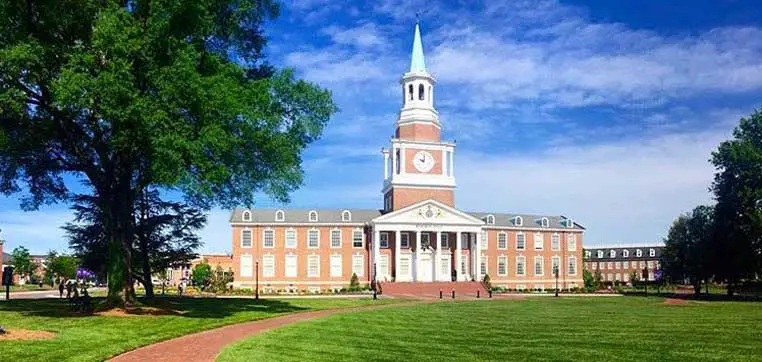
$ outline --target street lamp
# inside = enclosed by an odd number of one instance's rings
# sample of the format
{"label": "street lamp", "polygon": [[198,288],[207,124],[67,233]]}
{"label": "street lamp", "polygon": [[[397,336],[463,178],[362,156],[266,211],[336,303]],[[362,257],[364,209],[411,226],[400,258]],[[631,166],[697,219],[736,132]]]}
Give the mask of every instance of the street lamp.
{"label": "street lamp", "polygon": [[378,281],[377,274],[377,265],[375,261],[374,260],[373,267],[373,279],[372,283],[373,287],[373,299],[376,300],[377,298]]}
{"label": "street lamp", "polygon": [[553,272],[556,280],[555,293],[555,297],[558,297],[559,293],[558,281],[559,277],[559,267],[558,265],[554,265],[553,268]]}
{"label": "street lamp", "polygon": [[255,261],[255,299],[258,300],[259,298],[258,275],[258,270],[259,272],[258,263],[259,262],[258,257],[257,257]]}

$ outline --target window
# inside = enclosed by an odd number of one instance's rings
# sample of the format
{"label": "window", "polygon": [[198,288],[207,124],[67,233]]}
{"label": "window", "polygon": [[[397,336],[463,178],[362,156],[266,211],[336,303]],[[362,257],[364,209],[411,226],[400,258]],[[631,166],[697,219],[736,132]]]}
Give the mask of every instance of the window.
{"label": "window", "polygon": [[[241,259],[241,266],[240,275],[243,277],[251,277],[253,274],[253,257],[250,255],[242,255],[240,261]],[[187,269],[186,272],[187,274]]]}
{"label": "window", "polygon": [[389,240],[389,234],[385,232],[381,232],[380,235],[379,247],[382,248],[387,248],[389,247],[389,243],[388,238]]}
{"label": "window", "polygon": [[567,250],[570,251],[576,251],[576,235],[572,234],[569,234],[567,238]]}
{"label": "window", "polygon": [[380,255],[379,260],[377,267],[378,268],[377,272],[382,278],[385,276],[389,275],[388,267],[389,267],[388,259],[388,255]]}
{"label": "window", "polygon": [[654,265],[653,261],[649,261],[647,262],[648,268],[649,269],[654,269]]}
{"label": "window", "polygon": [[503,232],[500,232],[498,235],[497,246],[498,249],[507,249],[507,233]]}
{"label": "window", "polygon": [[597,258],[603,258],[603,251],[599,250],[597,253]]}
{"label": "window", "polygon": [[335,254],[330,256],[330,277],[342,277],[342,256],[337,254]]}
{"label": "window", "polygon": [[445,233],[442,233],[441,236],[441,243],[440,247],[444,249],[446,249],[450,247],[449,240],[449,234]]}
{"label": "window", "polygon": [[288,277],[296,277],[297,275],[297,256],[295,255],[286,255],[285,260],[285,276]]}
{"label": "window", "polygon": [[643,261],[641,261],[640,264],[640,269],[644,269],[646,267],[646,263]]}
{"label": "window", "polygon": [[400,244],[401,248],[408,248],[410,247],[409,242],[409,235],[410,234],[402,232],[404,233],[401,233],[401,237]]}
{"label": "window", "polygon": [[488,215],[486,219],[486,223],[490,225],[494,225],[495,221],[495,219],[493,215]]}
{"label": "window", "polygon": [[242,239],[241,243],[241,247],[246,248],[250,248],[252,245],[252,231],[250,230],[243,230],[241,239]]}
{"label": "window", "polygon": [[308,263],[307,267],[308,277],[319,277],[320,275],[320,256],[318,255],[309,255],[308,258]]}
{"label": "window", "polygon": [[607,263],[607,267],[609,270],[613,270],[614,268],[614,264],[613,262],[609,262]]}
{"label": "window", "polygon": [[297,235],[296,230],[292,229],[289,229],[285,231],[285,244],[286,248],[296,248],[297,246]]}
{"label": "window", "polygon": [[572,228],[574,227],[574,223],[572,219],[568,218],[567,218],[563,221],[565,221],[565,226],[568,228]]}
{"label": "window", "polygon": [[465,275],[467,272],[467,258],[469,258],[465,255],[461,255],[461,263],[460,261],[461,267],[461,275]]}
{"label": "window", "polygon": [[598,268],[598,263],[596,262],[592,262],[591,265],[591,270],[594,270]]}
{"label": "window", "polygon": [[313,229],[308,231],[308,248],[318,248],[319,246],[319,230]]}
{"label": "window", "polygon": [[499,276],[506,276],[507,274],[507,257],[505,256],[499,256],[498,259],[498,270],[497,272]]}
{"label": "window", "polygon": [[615,262],[615,269],[621,269],[621,262]]}
{"label": "window", "polygon": [[274,277],[275,275],[275,256],[273,255],[266,255],[262,257],[263,265],[263,277]]}
{"label": "window", "polygon": [[520,232],[516,234],[516,249],[519,250],[525,250],[525,236],[523,232]]}
{"label": "window", "polygon": [[600,262],[599,265],[600,265],[600,269],[602,270],[606,270],[606,263],[604,262]]}
{"label": "window", "polygon": [[242,214],[242,220],[245,221],[251,221],[251,212],[249,211],[244,211]]}
{"label": "window", "polygon": [[560,249],[560,238],[558,234],[556,233],[552,234],[551,249],[554,251],[559,251]]}
{"label": "window", "polygon": [[275,219],[277,221],[283,221],[285,220],[284,211],[280,210],[278,210],[277,212],[276,210]]}
{"label": "window", "polygon": [[655,249],[649,249],[649,257],[655,257]]}
{"label": "window", "polygon": [[424,97],[425,89],[423,84],[419,84],[419,100],[424,100]]}
{"label": "window", "polygon": [[554,256],[551,258],[552,264],[551,272],[555,274],[555,270],[558,269],[560,274],[560,257],[556,256]]}
{"label": "window", "polygon": [[629,257],[629,250],[626,250],[626,249],[622,251],[622,257],[626,258]]}
{"label": "window", "polygon": [[342,221],[347,222],[351,221],[351,214],[348,210],[344,210],[342,213]]}
{"label": "window", "polygon": [[400,276],[401,276],[405,278],[409,278],[410,274],[410,259],[407,257],[400,257]]}
{"label": "window", "polygon": [[353,233],[353,247],[356,248],[362,248],[363,246],[363,231],[361,230],[354,230]]}
{"label": "window", "polygon": [[412,97],[414,96],[413,85],[411,84],[410,83],[408,87],[409,93],[409,100],[413,101],[411,100],[415,99]]}
{"label": "window", "polygon": [[479,259],[479,275],[483,275],[481,276],[487,275],[487,257],[483,255]]}
{"label": "window", "polygon": [[534,246],[535,250],[542,250],[544,246],[544,239],[543,234],[538,232],[539,233],[535,233],[534,238]]}
{"label": "window", "polygon": [[331,231],[331,248],[341,248],[341,230],[335,229]]}
{"label": "window", "polygon": [[609,253],[610,257],[611,258],[615,258],[616,256],[616,251],[612,249],[612,251],[611,249]]}
{"label": "window", "polygon": [[361,254],[356,254],[352,256],[352,272],[358,276],[358,277],[362,277],[363,276],[364,266],[364,258]]}
{"label": "window", "polygon": [[524,276],[526,271],[525,268],[525,257],[523,256],[519,256],[517,257],[516,266],[516,274],[519,276]]}
{"label": "window", "polygon": [[534,272],[536,276],[540,276],[544,275],[544,261],[542,256],[536,256],[534,259],[535,266],[534,267]]}
{"label": "window", "polygon": [[641,249],[637,249],[636,252],[636,257],[642,257],[642,251]]}
{"label": "window", "polygon": [[440,275],[444,277],[450,278],[451,273],[450,262],[451,261],[449,256],[442,256],[440,260]]}
{"label": "window", "polygon": [[263,231],[263,248],[274,248],[274,230],[270,229],[268,229]]}
{"label": "window", "polygon": [[488,234],[486,230],[481,232],[481,248],[484,249],[488,249]]}
{"label": "window", "polygon": [[318,220],[318,213],[315,211],[310,211],[309,214],[309,221],[312,222],[317,222]]}
{"label": "window", "polygon": [[588,250],[586,250],[585,253],[585,257],[586,259],[590,259],[592,254],[592,252]]}
{"label": "window", "polygon": [[615,279],[613,280],[617,281],[621,280],[621,275],[620,273],[616,273],[615,275]]}
{"label": "window", "polygon": [[421,247],[424,249],[428,247],[430,247],[430,234],[427,232],[425,232],[420,234],[421,238]]}
{"label": "window", "polygon": [[623,269],[629,269],[629,262],[625,261],[624,263],[623,261]]}
{"label": "window", "polygon": [[548,228],[549,226],[549,219],[547,217],[543,217],[541,220],[541,226],[544,228]]}
{"label": "window", "polygon": [[516,216],[513,221],[515,226],[523,226],[523,218],[520,216]]}

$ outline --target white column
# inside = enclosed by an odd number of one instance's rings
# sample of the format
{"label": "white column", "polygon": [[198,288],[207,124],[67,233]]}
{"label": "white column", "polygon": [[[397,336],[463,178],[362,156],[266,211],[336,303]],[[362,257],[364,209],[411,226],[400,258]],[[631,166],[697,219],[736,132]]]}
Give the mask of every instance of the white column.
{"label": "white column", "polygon": [[461,237],[461,232],[459,231],[457,232],[456,233],[456,240],[455,261],[456,277],[456,281],[460,281],[462,280],[461,271]]}
{"label": "white column", "polygon": [[405,174],[406,172],[405,167],[406,163],[405,148],[400,145],[399,150],[400,148],[400,174]]}
{"label": "white column", "polygon": [[384,148],[382,151],[384,158],[384,180],[387,180],[389,177],[389,153],[388,149]]}
{"label": "white column", "polygon": [[414,275],[414,276],[413,280],[418,281],[419,265],[419,258],[421,247],[421,231],[416,231],[416,247],[414,259],[415,260]]}
{"label": "white column", "polygon": [[455,176],[454,173],[454,150],[451,150],[450,155],[450,174],[453,178]]}
{"label": "white column", "polygon": [[373,271],[372,280],[377,280],[378,268],[378,264],[380,253],[380,230],[374,227],[374,238],[372,242],[373,248]]}
{"label": "white column", "polygon": [[475,264],[476,268],[475,273],[475,280],[480,282],[482,277],[481,272],[481,248],[482,248],[481,244],[482,240],[481,233],[477,233],[479,234],[476,234],[475,243],[476,262]]}
{"label": "white column", "polygon": [[447,169],[449,153],[448,152],[445,148],[443,151],[442,149],[442,157],[441,159],[443,160],[442,171],[442,176],[446,176],[448,175],[448,171]]}
{"label": "white column", "polygon": [[435,268],[434,273],[434,281],[440,281],[442,277],[440,274],[441,268],[441,231],[436,231],[436,249],[434,267]]}
{"label": "white column", "polygon": [[401,238],[401,232],[400,230],[396,230],[395,241],[395,253],[394,257],[395,277],[395,281],[400,281],[400,274],[399,270],[400,266],[400,262],[401,244],[400,246]]}

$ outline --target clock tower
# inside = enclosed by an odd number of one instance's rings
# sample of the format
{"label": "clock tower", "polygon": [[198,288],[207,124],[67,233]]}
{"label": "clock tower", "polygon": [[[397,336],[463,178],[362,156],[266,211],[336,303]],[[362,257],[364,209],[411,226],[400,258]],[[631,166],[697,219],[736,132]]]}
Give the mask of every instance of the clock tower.
{"label": "clock tower", "polygon": [[438,114],[434,107],[434,88],[435,80],[427,70],[425,64],[419,24],[416,22],[410,70],[402,76],[401,83],[402,106],[396,125],[395,135],[391,140],[391,148],[382,150],[384,157],[384,181],[382,191],[384,195],[384,212],[390,212],[429,199],[433,199],[447,205],[454,207],[454,195],[455,183],[453,161],[455,143],[441,141],[441,125]]}

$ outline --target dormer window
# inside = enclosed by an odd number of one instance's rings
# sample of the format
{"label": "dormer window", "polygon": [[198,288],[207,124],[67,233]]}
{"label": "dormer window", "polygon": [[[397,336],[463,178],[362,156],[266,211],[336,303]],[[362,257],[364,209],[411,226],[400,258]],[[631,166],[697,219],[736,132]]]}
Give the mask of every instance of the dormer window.
{"label": "dormer window", "polygon": [[315,210],[309,212],[309,221],[312,222],[317,222],[318,220],[318,214]]}
{"label": "dormer window", "polygon": [[623,250],[622,255],[622,256],[626,258],[629,257],[629,250]]}
{"label": "dormer window", "polygon": [[614,250],[610,250],[610,258],[615,258],[616,256],[616,251]]}
{"label": "dormer window", "polygon": [[572,219],[568,218],[566,219],[565,220],[565,226],[568,228],[572,228],[574,227],[574,223]]}
{"label": "dormer window", "polygon": [[547,217],[543,217],[541,220],[541,226],[544,228],[548,228],[549,226],[549,219]]}
{"label": "dormer window", "polygon": [[493,215],[488,215],[486,218],[486,223],[490,225],[494,225],[495,223],[495,219]]}
{"label": "dormer window", "polygon": [[601,250],[598,250],[597,253],[597,258],[603,258],[604,254],[605,253]]}
{"label": "dormer window", "polygon": [[591,257],[591,251],[587,250],[585,252],[585,258],[588,259]]}
{"label": "dormer window", "polygon": [[351,221],[351,214],[348,210],[344,210],[342,213],[342,220],[343,222],[347,222]]}
{"label": "dormer window", "polygon": [[649,249],[649,256],[651,257],[655,257],[655,249]]}
{"label": "dormer window", "polygon": [[251,220],[251,212],[247,210],[242,212],[242,220],[246,222],[252,221]]}
{"label": "dormer window", "polygon": [[513,221],[514,225],[519,226],[523,226],[523,218],[520,216],[515,216],[513,219]]}
{"label": "dormer window", "polygon": [[637,249],[636,252],[636,256],[638,257],[642,257],[642,251],[641,249]]}
{"label": "dormer window", "polygon": [[282,210],[277,210],[275,214],[275,220],[278,221],[284,221],[285,219],[284,211]]}

